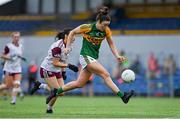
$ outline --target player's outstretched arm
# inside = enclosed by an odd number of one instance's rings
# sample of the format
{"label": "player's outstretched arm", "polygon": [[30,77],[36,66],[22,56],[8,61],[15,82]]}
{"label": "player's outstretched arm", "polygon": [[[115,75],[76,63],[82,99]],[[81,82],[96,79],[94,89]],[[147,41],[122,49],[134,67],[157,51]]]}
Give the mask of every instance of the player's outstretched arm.
{"label": "player's outstretched arm", "polygon": [[[75,38],[76,33],[77,34],[78,34],[82,33],[80,32],[80,28],[78,27],[76,28],[71,31],[70,32],[68,36],[67,42],[65,50],[69,50],[69,48],[71,44]],[[67,52],[69,51],[64,51]]]}
{"label": "player's outstretched arm", "polygon": [[112,39],[112,37],[108,37],[106,38],[109,46],[112,52],[119,62],[122,62],[126,60],[126,58],[122,56],[120,56],[116,47]]}
{"label": "player's outstretched arm", "polygon": [[65,63],[64,63],[59,60],[59,58],[53,58],[52,62],[53,60],[52,64],[56,67],[65,68],[69,65]]}
{"label": "player's outstretched arm", "polygon": [[72,64],[70,64],[64,63],[59,60],[59,58],[53,58],[53,60],[52,64],[56,67],[64,68],[68,68],[73,71],[76,72],[78,72],[78,67]]}
{"label": "player's outstretched arm", "polygon": [[80,34],[85,33],[91,30],[91,25],[89,24],[83,24],[79,26],[74,29],[69,33],[66,46],[65,50],[66,54],[70,48],[69,48],[71,43],[74,41],[75,37],[76,34]]}

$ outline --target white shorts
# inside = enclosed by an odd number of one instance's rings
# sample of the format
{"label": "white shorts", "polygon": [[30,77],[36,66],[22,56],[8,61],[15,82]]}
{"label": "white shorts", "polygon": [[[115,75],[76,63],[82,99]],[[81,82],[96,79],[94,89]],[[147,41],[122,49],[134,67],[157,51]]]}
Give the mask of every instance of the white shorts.
{"label": "white shorts", "polygon": [[86,55],[87,56],[84,56],[80,55],[79,60],[80,63],[83,69],[89,64],[93,62],[96,62],[97,60],[91,57]]}

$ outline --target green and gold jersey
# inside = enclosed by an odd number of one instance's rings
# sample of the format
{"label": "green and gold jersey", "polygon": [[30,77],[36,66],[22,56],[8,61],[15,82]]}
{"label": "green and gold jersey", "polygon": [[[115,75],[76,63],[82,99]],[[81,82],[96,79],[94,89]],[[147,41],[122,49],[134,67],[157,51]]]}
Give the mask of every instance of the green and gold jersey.
{"label": "green and gold jersey", "polygon": [[111,37],[111,32],[109,28],[110,27],[106,27],[105,31],[101,31],[96,28],[96,23],[91,23],[93,24],[84,24],[80,26],[80,28],[83,38],[83,43],[80,55],[87,55],[92,57],[93,58],[98,59],[99,54],[99,50],[102,42],[105,38]]}

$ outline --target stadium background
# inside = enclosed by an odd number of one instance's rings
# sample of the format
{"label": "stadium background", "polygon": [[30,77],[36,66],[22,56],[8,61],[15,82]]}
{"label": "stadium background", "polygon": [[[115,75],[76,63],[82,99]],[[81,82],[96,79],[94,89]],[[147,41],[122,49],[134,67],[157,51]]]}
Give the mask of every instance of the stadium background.
{"label": "stadium background", "polygon": [[[103,5],[106,5],[110,7],[112,20],[110,27],[112,29],[113,39],[119,51],[123,50],[128,58],[129,62],[129,67],[131,68],[138,54],[140,58],[139,60],[141,64],[140,72],[136,73],[136,81],[132,83],[128,84],[123,83],[116,78],[113,78],[114,82],[123,90],[128,91],[126,90],[134,89],[138,96],[174,97],[176,96],[180,96],[180,9],[179,0],[10,0],[7,2],[2,1],[0,5],[0,51],[3,52],[4,45],[11,40],[10,37],[11,32],[16,31],[20,31],[22,35],[21,41],[24,47],[24,55],[28,60],[27,64],[23,62],[23,75],[22,86],[25,93],[27,93],[28,85],[28,77],[27,70],[31,61],[35,61],[38,66],[46,55],[50,44],[54,42],[54,37],[58,31],[66,27],[70,27],[73,28],[81,24],[92,22],[98,8]],[[116,68],[117,62],[110,51],[106,42],[104,41],[101,48],[99,62],[103,64],[113,77],[113,69]],[[92,84],[93,86],[93,93],[96,95],[112,95],[112,93],[104,84],[100,77],[95,76]],[[151,79],[149,79],[147,75],[149,70],[148,67],[148,62],[149,56],[153,53],[158,60],[159,68],[159,74]],[[78,65],[78,61],[82,40],[81,36],[78,36],[73,46],[74,48],[69,58],[69,62],[71,62]],[[172,73],[168,74],[164,74],[163,71],[165,59],[172,54],[176,63],[176,70]],[[68,70],[68,78],[66,82],[76,79],[78,75]],[[66,93],[70,95],[82,95],[83,89],[77,89]],[[42,94],[47,93],[41,90],[36,94]],[[2,66],[0,69],[0,77],[2,77]],[[43,81],[38,74],[38,80]]]}

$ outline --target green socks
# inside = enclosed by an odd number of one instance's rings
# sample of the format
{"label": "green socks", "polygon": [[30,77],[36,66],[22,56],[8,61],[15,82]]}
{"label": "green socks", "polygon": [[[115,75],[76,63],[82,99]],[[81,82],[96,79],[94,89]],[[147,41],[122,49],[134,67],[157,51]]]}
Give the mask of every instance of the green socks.
{"label": "green socks", "polygon": [[58,95],[64,92],[64,90],[62,88],[62,87],[58,89],[56,95]]}
{"label": "green socks", "polygon": [[124,95],[124,93],[119,91],[117,94],[119,97],[123,97]]}

